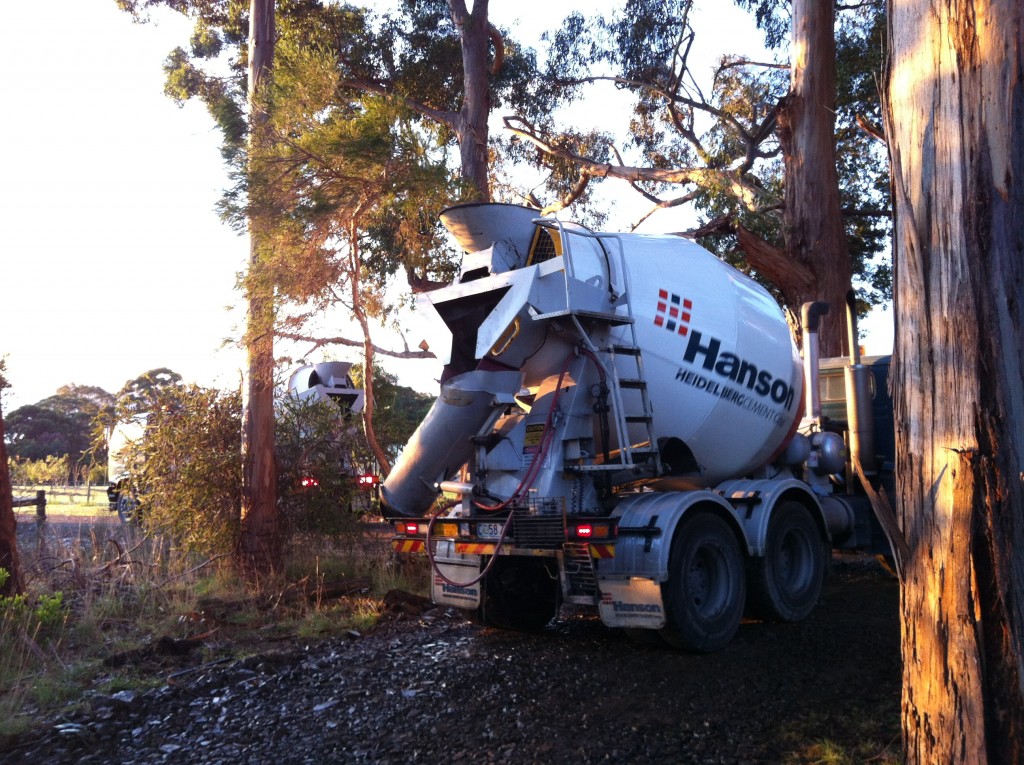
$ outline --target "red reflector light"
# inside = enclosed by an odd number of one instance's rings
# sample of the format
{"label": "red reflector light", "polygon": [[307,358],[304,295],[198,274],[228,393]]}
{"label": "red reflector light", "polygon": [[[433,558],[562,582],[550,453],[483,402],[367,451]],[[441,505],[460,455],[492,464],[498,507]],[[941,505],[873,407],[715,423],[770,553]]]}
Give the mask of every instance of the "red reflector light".
{"label": "red reflector light", "polygon": [[379,484],[380,481],[379,476],[372,474],[363,474],[356,477],[356,482],[360,489],[365,490],[369,490],[374,486]]}
{"label": "red reflector light", "polygon": [[416,535],[419,531],[419,527],[417,523],[407,522],[398,522],[398,529],[399,533],[403,533],[409,535]]}
{"label": "red reflector light", "polygon": [[592,537],[594,533],[594,529],[592,525],[588,524],[581,524],[576,527],[576,536],[583,538],[588,538]]}

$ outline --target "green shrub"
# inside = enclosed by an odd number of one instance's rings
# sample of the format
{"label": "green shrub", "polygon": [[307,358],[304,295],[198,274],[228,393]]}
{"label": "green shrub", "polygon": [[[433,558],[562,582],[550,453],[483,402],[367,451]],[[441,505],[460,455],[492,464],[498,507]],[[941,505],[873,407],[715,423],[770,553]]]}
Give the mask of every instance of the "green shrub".
{"label": "green shrub", "polygon": [[357,449],[362,435],[353,420],[331,402],[314,402],[287,396],[278,403],[275,435],[278,472],[278,497],[286,534],[315,531],[330,534],[346,533],[354,527],[359,512],[354,477],[359,471]]}
{"label": "green shrub", "polygon": [[225,553],[232,550],[239,520],[241,493],[241,470],[240,449],[241,407],[239,393],[226,393],[193,385],[170,387],[156,392],[153,409],[149,412],[143,437],[126,448],[125,463],[138,466],[131,477],[139,499],[143,522],[147,529],[162,532],[183,550],[205,554]]}

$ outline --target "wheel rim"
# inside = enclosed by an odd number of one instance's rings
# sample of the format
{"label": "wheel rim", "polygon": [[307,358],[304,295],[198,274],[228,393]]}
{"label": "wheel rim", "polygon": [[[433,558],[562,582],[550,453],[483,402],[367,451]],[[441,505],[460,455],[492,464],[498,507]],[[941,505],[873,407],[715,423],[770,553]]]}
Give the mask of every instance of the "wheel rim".
{"label": "wheel rim", "polygon": [[720,551],[715,548],[704,546],[698,550],[687,569],[686,586],[690,602],[697,614],[704,618],[710,618],[720,613],[728,599],[729,585],[725,561]]}
{"label": "wheel rim", "polygon": [[799,593],[805,590],[810,584],[812,580],[813,556],[809,540],[805,534],[795,529],[791,529],[781,538],[777,559],[777,573],[778,579],[788,592]]}

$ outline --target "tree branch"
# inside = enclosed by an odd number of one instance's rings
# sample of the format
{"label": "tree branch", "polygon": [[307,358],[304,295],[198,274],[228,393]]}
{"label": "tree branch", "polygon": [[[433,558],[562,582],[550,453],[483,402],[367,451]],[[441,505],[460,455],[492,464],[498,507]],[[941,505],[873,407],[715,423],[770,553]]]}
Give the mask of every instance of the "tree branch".
{"label": "tree branch", "polygon": [[697,196],[697,192],[693,191],[684,195],[667,200],[659,199],[655,200],[655,204],[635,222],[630,227],[630,231],[634,231],[645,221],[652,215],[659,210],[670,209],[693,201]]}
{"label": "tree branch", "polygon": [[770,282],[778,287],[784,294],[794,291],[810,292],[817,283],[815,276],[805,265],[799,262],[783,249],[771,244],[738,223],[734,224],[739,246],[747,256],[748,262]]}
{"label": "tree branch", "polygon": [[863,131],[876,140],[884,144],[887,142],[883,131],[880,127],[875,125],[870,122],[861,114],[857,114],[855,118],[857,124]]}
{"label": "tree branch", "polygon": [[716,71],[716,75],[726,69],[747,66],[785,70],[789,70],[792,66],[787,62],[783,63],[761,62],[754,61],[747,59],[730,59],[720,63]]}
{"label": "tree branch", "polygon": [[552,214],[564,209],[581,197],[589,184],[591,176],[585,172],[582,172],[576,185],[569,191],[558,201],[543,208],[540,213],[542,217]]}
{"label": "tree branch", "polygon": [[505,53],[504,39],[501,33],[492,23],[488,25],[489,36],[494,48],[494,60],[491,67],[491,74],[495,76],[500,73],[504,63]]}
{"label": "tree branch", "polygon": [[[402,97],[403,104],[412,111],[441,123],[453,131],[457,128],[459,116],[457,112],[433,108],[411,97]],[[339,82],[339,88],[346,88],[365,93],[391,96],[395,95],[394,88],[387,84],[360,79],[344,79]]]}
{"label": "tree branch", "polygon": [[768,202],[773,205],[779,203],[771,195],[745,181],[736,172],[711,168],[677,168],[673,169],[645,168],[598,162],[565,149],[553,145],[538,135],[532,125],[524,119],[516,116],[507,116],[502,119],[506,128],[515,135],[532,144],[545,154],[574,163],[586,174],[592,177],[603,178],[611,177],[634,182],[644,181],[682,184],[691,183],[703,188],[726,188],[748,211],[756,212],[762,209],[762,202]]}
{"label": "tree branch", "polygon": [[[275,337],[302,343],[309,343],[311,351],[327,346],[338,345],[346,347],[364,348],[364,341],[340,337],[334,337],[318,338],[292,332],[275,332]],[[433,359],[437,356],[429,350],[410,350],[407,345],[403,351],[396,351],[382,348],[372,343],[373,353],[400,359]]]}

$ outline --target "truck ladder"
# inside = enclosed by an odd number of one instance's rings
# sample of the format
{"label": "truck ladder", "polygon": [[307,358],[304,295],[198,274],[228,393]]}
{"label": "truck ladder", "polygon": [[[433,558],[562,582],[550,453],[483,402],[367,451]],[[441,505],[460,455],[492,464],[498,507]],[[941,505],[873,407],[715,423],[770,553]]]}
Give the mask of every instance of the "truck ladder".
{"label": "truck ladder", "polygon": [[[540,219],[535,222],[557,227],[562,245],[566,279],[566,315],[570,317],[583,343],[603,367],[609,389],[612,413],[619,442],[619,458],[613,462],[578,466],[572,469],[578,472],[621,472],[625,480],[636,477],[661,475],[662,467],[653,427],[653,409],[644,372],[642,353],[637,341],[635,323],[629,293],[629,283],[621,237],[613,234],[601,234],[573,229],[565,229],[559,221]],[[609,293],[610,309],[572,305],[568,283],[575,275],[570,241],[574,236],[597,240],[609,259]],[[617,343],[613,341],[603,348],[596,346],[580,322],[581,317],[610,330],[616,327],[628,326],[628,334]],[[626,411],[622,390],[638,391],[639,410]],[[642,425],[647,438],[634,444],[629,437],[629,425]],[[611,290],[614,282],[613,263],[619,274],[620,292],[616,294]],[[623,359],[628,370],[620,379],[617,358]],[[625,306],[625,314],[615,312],[618,305]]]}
{"label": "truck ladder", "polygon": [[568,602],[579,604],[593,604],[598,593],[598,588],[589,543],[565,542],[562,550],[563,562],[562,569],[564,573],[565,581],[564,592],[568,593],[567,598]]}

